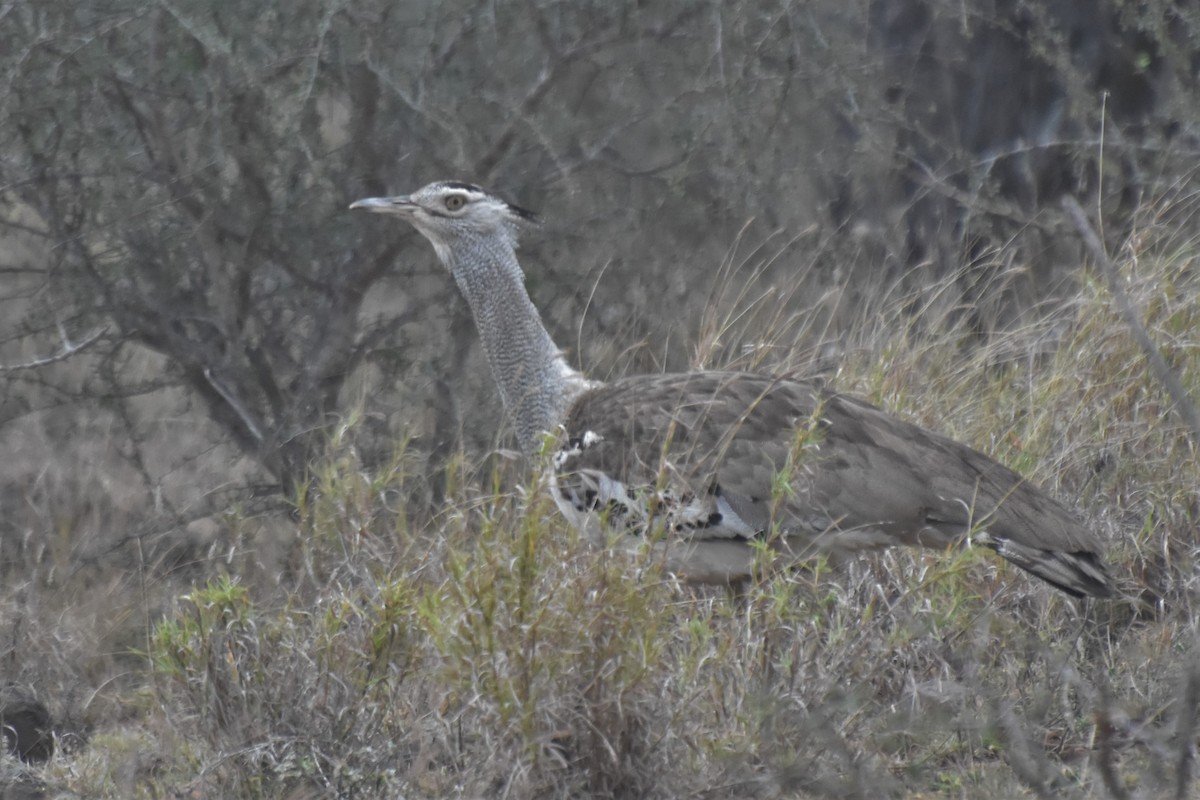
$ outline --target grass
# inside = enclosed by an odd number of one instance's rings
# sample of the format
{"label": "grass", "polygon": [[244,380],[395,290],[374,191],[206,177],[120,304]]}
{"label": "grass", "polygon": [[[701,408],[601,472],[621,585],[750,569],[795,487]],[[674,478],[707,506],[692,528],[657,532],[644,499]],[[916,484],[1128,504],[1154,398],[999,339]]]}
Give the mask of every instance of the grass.
{"label": "grass", "polygon": [[[0,757],[0,782],[26,774],[62,797],[694,797],[1109,797],[1187,797],[1192,789],[1197,597],[1194,533],[1200,500],[1196,445],[1180,428],[1098,281],[1088,278],[1058,311],[982,344],[953,308],[915,324],[907,313],[918,297],[892,298],[877,309],[858,309],[855,333],[838,338],[834,384],[991,453],[1064,498],[1076,497],[1111,544],[1109,558],[1128,599],[1080,606],[980,551],[889,552],[843,565],[814,560],[754,585],[741,597],[679,585],[651,555],[594,550],[563,524],[533,477],[508,460],[460,455],[442,475],[444,501],[432,509],[412,499],[428,481],[413,443],[399,442],[392,462],[368,471],[353,451],[354,416],[337,431],[286,521],[233,512],[221,521],[214,547],[183,570],[149,562],[134,572],[112,563],[82,571],[61,525],[44,528],[40,554],[5,562],[9,581],[0,596],[7,677],[39,687],[59,721],[60,752],[45,766],[27,767]],[[830,342],[829,316],[793,313],[776,293],[745,290],[714,295],[701,326],[696,362],[796,369]],[[1146,325],[1193,396],[1200,398],[1200,314],[1194,248],[1143,241],[1120,260]]]}

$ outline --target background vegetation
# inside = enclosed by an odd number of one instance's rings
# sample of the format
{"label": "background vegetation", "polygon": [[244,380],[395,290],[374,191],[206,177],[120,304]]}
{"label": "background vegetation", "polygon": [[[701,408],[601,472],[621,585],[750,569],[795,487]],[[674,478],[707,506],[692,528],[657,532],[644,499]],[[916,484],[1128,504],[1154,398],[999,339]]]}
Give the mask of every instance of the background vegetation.
{"label": "background vegetation", "polygon": [[[0,684],[0,702],[44,705],[57,748],[47,762],[0,756],[2,797],[1191,797],[1197,732],[1196,437],[1160,378],[1112,294],[1121,290],[1185,396],[1200,397],[1196,250],[1199,14],[1178,2],[689,2],[213,3],[37,0],[0,7]],[[813,374],[994,455],[1077,506],[1107,538],[1126,600],[1081,607],[976,553],[890,554],[848,565],[813,564],[761,584],[740,600],[681,588],[649,562],[587,550],[535,492],[537,466],[515,460],[464,304],[422,240],[400,226],[343,213],[349,201],[449,177],[475,180],[545,214],[523,250],[530,290],[556,338],[590,375],[722,365]],[[1117,282],[1095,269],[1061,200],[1076,197],[1111,255]]]}

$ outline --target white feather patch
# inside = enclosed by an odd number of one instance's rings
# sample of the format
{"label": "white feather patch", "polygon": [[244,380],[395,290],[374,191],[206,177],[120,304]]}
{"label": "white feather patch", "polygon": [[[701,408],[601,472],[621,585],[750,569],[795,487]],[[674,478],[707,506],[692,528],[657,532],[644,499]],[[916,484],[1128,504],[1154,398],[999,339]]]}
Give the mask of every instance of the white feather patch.
{"label": "white feather patch", "polygon": [[[673,535],[698,541],[717,539],[731,540],[752,538],[761,533],[745,522],[718,492],[715,497],[707,492],[694,492],[683,483],[681,492],[670,486],[662,488],[648,486],[632,487],[600,470],[572,469],[572,462],[590,448],[603,442],[603,437],[590,430],[577,437],[572,437],[555,454],[548,484],[556,505],[569,523],[590,538],[601,542],[611,532],[644,535],[652,516]],[[672,473],[671,465],[666,463],[664,472]]]}

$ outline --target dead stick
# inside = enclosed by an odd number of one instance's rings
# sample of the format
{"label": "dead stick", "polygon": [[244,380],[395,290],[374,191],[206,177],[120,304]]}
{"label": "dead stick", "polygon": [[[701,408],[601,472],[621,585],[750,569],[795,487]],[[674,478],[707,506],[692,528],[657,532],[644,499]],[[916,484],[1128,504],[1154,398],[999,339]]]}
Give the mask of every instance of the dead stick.
{"label": "dead stick", "polygon": [[1104,274],[1116,302],[1117,310],[1131,331],[1136,342],[1148,358],[1153,373],[1164,386],[1174,403],[1175,410],[1190,428],[1196,440],[1200,442],[1200,413],[1190,401],[1184,388],[1141,323],[1131,301],[1121,284],[1116,268],[1107,255],[1100,239],[1081,206],[1073,196],[1067,194],[1060,202],[1072,219],[1094,261]]}
{"label": "dead stick", "polygon": [[33,360],[17,364],[0,364],[0,372],[4,372],[37,369],[68,358],[92,344],[108,331],[102,326],[78,342],[72,342],[64,336],[62,348],[58,352],[48,356],[39,357]]}

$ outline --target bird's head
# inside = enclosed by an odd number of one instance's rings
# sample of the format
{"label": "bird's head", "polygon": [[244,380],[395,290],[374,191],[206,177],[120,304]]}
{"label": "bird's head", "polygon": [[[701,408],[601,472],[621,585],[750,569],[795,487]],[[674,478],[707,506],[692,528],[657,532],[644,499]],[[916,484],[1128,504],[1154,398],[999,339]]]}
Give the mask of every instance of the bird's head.
{"label": "bird's head", "polygon": [[449,256],[458,245],[477,243],[481,238],[498,237],[514,248],[521,223],[537,221],[533,213],[505,201],[472,184],[455,181],[440,181],[428,185],[409,195],[360,199],[351,204],[349,209],[362,209],[399,217],[412,225],[431,242],[443,261],[450,263]]}

